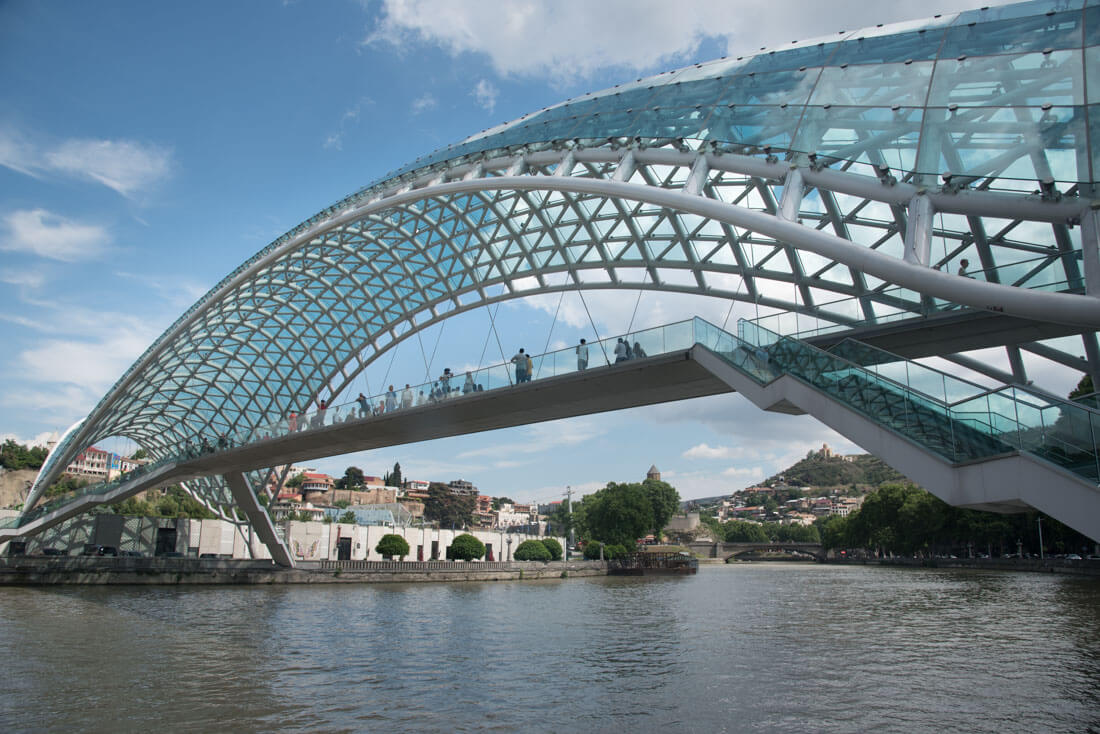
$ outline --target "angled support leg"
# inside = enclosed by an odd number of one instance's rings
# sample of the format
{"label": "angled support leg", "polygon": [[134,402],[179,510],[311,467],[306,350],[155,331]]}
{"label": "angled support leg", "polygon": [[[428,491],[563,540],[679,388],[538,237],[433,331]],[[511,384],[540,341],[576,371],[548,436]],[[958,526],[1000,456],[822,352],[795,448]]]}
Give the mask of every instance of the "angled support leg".
{"label": "angled support leg", "polygon": [[260,504],[245,475],[237,473],[229,473],[224,476],[237,505],[245,514],[247,519],[269,551],[274,562],[283,567],[292,568],[295,564],[287,548],[277,535],[270,517]]}

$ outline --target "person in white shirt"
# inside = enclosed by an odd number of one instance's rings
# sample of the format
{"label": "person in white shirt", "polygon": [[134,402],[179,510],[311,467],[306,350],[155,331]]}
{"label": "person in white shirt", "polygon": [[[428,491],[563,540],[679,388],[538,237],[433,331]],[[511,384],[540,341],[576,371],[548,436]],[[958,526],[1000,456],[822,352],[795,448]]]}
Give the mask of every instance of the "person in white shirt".
{"label": "person in white shirt", "polygon": [[586,369],[588,364],[589,354],[588,347],[585,339],[581,338],[579,344],[576,348],[577,360],[577,367],[578,371],[582,371]]}

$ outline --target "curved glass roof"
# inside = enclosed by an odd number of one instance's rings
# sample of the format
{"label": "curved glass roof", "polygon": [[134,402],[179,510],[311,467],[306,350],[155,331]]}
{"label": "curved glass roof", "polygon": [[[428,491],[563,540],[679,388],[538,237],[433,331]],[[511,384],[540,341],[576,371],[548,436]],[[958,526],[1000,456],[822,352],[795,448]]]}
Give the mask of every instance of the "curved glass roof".
{"label": "curved glass roof", "polygon": [[1097,0],[1039,0],[848,32],[747,55],[701,63],[578,97],[485,131],[419,159],[387,175],[384,180],[455,157],[495,149],[563,139],[679,138],[747,150],[764,148],[889,166],[894,170],[937,177],[944,172],[970,177],[1033,180],[1047,178],[1069,184],[1095,181],[1100,156],[1100,4]]}

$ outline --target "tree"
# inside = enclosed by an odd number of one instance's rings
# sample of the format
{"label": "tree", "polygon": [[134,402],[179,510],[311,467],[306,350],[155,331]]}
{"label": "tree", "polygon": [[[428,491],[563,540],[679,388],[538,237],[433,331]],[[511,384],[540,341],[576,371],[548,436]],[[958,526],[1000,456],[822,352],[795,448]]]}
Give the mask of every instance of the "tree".
{"label": "tree", "polygon": [[724,524],[725,538],[726,542],[738,542],[759,543],[768,542],[769,539],[763,527],[757,523],[741,520],[731,520]]}
{"label": "tree", "polygon": [[433,481],[429,486],[428,495],[424,503],[424,518],[438,522],[440,527],[461,527],[469,524],[476,504],[476,498],[469,495],[458,495],[450,491],[447,485]]}
{"label": "tree", "polygon": [[1067,396],[1070,400],[1093,393],[1094,389],[1093,383],[1091,375],[1086,374],[1079,382],[1075,389]]}
{"label": "tree", "polygon": [[138,448],[133,454],[130,458],[134,460],[143,460],[148,458],[148,452],[143,448]]}
{"label": "tree", "polygon": [[401,487],[403,482],[403,478],[400,465],[399,463],[395,462],[392,472],[388,472],[384,474],[383,481],[386,486]]}
{"label": "tree", "polygon": [[669,519],[680,509],[680,497],[676,489],[666,482],[653,479],[646,479],[641,485],[650,503],[652,516],[650,527],[655,537],[659,537],[661,532],[668,523]]}
{"label": "tree", "polygon": [[510,498],[506,497],[494,497],[491,502],[491,506],[494,511],[499,511],[504,504],[514,504],[514,500]]}
{"label": "tree", "polygon": [[301,487],[305,480],[305,473],[299,473],[285,482],[284,487],[288,489],[292,489]]}
{"label": "tree", "polygon": [[337,479],[334,483],[334,489],[355,489],[364,485],[364,475],[361,469],[353,466],[347,467],[343,476]]}
{"label": "tree", "polygon": [[601,550],[604,546],[598,541],[589,541],[584,545],[583,552],[584,558],[588,560],[598,560],[601,556]]}
{"label": "tree", "polygon": [[469,561],[481,558],[485,555],[486,549],[484,544],[474,536],[468,533],[464,533],[456,537],[448,548],[447,553],[448,559]]}
{"label": "tree", "polygon": [[347,524],[357,524],[357,517],[354,511],[348,510],[342,514],[336,522]]}
{"label": "tree", "polygon": [[345,499],[340,499],[342,500],[337,500],[332,503],[333,506],[340,509],[347,509],[351,504],[349,500]]}
{"label": "tree", "polygon": [[639,538],[644,536],[651,527],[655,517],[652,505],[641,484],[619,484],[612,482],[603,489],[585,498],[585,518],[591,537],[607,543],[613,543],[633,547]]}
{"label": "tree", "polygon": [[397,556],[402,560],[410,553],[410,547],[405,538],[400,535],[394,534],[386,534],[380,540],[374,550],[388,560],[392,559],[392,557]]}
{"label": "tree", "polygon": [[563,549],[560,543],[555,538],[542,538],[541,542],[549,552],[551,557],[550,560],[557,561],[561,559],[563,555]]}
{"label": "tree", "polygon": [[49,453],[44,447],[29,447],[17,443],[11,439],[6,439],[0,447],[0,466],[11,470],[32,469],[39,469]]}
{"label": "tree", "polygon": [[520,561],[541,561],[546,562],[551,560],[552,556],[550,550],[541,541],[534,539],[522,541],[513,553],[513,559]]}
{"label": "tree", "polygon": [[630,552],[627,547],[620,544],[610,544],[604,547],[605,558],[611,560],[623,557]]}

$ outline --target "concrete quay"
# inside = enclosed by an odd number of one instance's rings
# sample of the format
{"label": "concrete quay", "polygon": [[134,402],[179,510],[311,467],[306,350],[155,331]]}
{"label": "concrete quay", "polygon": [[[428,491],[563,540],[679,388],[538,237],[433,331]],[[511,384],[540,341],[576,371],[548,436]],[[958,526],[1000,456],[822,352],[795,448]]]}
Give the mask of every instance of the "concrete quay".
{"label": "concrete quay", "polygon": [[79,585],[242,585],[362,583],[396,583],[556,579],[607,575],[607,563],[598,561],[519,562],[379,561],[332,561],[304,562],[291,569],[280,567],[267,560],[234,560],[183,558],[73,557],[12,557],[0,559],[0,586]]}

